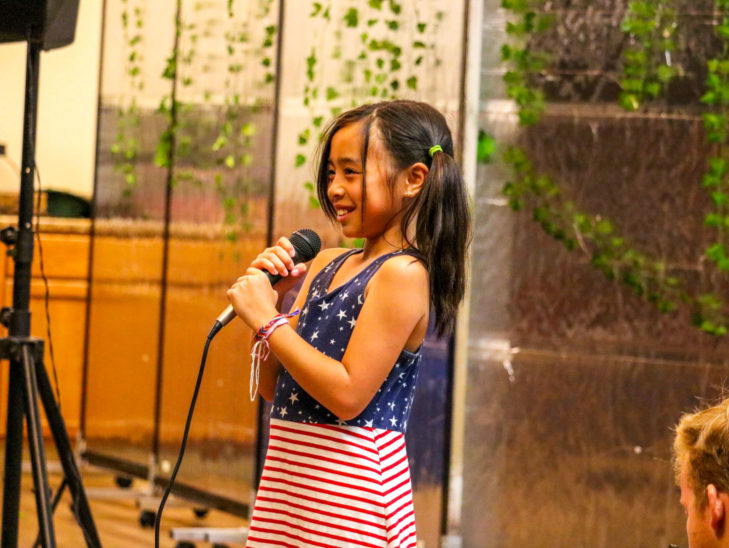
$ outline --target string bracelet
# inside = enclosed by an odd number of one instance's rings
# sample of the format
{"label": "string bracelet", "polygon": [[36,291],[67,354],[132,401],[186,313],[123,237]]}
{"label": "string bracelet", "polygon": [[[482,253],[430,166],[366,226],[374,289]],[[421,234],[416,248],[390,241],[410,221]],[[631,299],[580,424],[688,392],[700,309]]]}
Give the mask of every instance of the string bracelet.
{"label": "string bracelet", "polygon": [[278,314],[271,320],[257,331],[254,337],[255,342],[251,352],[251,363],[249,385],[249,394],[251,401],[254,401],[258,390],[259,381],[260,363],[266,360],[270,354],[270,347],[268,339],[273,332],[279,327],[288,323],[288,319],[299,314],[300,310],[298,309],[288,314]]}

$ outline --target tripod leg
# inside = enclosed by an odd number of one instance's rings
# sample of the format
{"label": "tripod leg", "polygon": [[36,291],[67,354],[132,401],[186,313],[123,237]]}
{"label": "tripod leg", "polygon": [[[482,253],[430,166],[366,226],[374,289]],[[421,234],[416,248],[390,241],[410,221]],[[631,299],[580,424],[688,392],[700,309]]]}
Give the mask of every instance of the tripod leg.
{"label": "tripod leg", "polygon": [[8,398],[4,476],[3,499],[2,534],[0,546],[11,548],[17,547],[18,537],[19,504],[20,494],[22,446],[23,442],[23,383],[22,364],[15,362],[10,363],[8,389]]}
{"label": "tripod leg", "polygon": [[[55,510],[62,496],[64,491],[68,484],[66,478],[64,477],[54,496],[52,503],[52,512],[55,513]],[[37,548],[41,546],[41,542],[40,535],[38,535],[33,545],[33,548]]]}
{"label": "tripod leg", "polygon": [[36,365],[27,346],[23,346],[23,359],[25,408],[27,422],[28,438],[34,482],[39,531],[42,545],[48,548],[55,548],[56,544],[53,526],[51,504],[51,490],[48,483],[45,451],[40,416],[37,399]]}
{"label": "tripod leg", "polygon": [[73,500],[73,512],[84,534],[88,547],[93,548],[102,547],[93,519],[88,501],[82,484],[81,477],[76,464],[64,420],[60,412],[44,365],[41,361],[37,361],[36,368],[39,394],[44,407],[46,417],[50,427],[68,486]]}

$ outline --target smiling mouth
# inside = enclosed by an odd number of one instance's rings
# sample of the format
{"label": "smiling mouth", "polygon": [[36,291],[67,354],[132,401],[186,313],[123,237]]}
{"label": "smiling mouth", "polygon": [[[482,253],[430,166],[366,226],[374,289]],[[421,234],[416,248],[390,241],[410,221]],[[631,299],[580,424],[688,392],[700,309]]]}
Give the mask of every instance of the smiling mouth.
{"label": "smiling mouth", "polygon": [[351,209],[345,208],[337,207],[336,206],[335,211],[337,218],[337,220],[340,221],[347,217],[354,209],[352,207]]}

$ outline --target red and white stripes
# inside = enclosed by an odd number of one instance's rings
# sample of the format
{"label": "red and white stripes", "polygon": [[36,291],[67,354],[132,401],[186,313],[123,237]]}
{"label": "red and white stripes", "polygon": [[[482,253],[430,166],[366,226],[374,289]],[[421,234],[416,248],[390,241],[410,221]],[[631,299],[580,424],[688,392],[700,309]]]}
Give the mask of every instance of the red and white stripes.
{"label": "red and white stripes", "polygon": [[379,429],[329,425],[308,424],[272,419],[269,447],[256,501],[246,546],[250,548],[278,546],[282,547],[365,548],[415,548],[416,537],[409,469],[403,434]]}

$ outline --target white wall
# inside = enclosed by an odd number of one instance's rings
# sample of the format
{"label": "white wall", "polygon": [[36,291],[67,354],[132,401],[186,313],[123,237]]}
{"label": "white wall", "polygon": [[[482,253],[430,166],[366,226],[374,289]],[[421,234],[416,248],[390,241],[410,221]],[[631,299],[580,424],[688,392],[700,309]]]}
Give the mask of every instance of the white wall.
{"label": "white wall", "polygon": [[[44,189],[48,188],[70,192],[87,197],[92,195],[95,157],[99,62],[101,40],[102,0],[81,0],[75,40],[70,46],[41,53],[36,158]],[[7,157],[0,159],[0,193],[17,193],[19,188],[18,167],[21,163],[26,55],[25,43],[0,44],[0,143],[7,144]]]}

